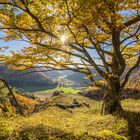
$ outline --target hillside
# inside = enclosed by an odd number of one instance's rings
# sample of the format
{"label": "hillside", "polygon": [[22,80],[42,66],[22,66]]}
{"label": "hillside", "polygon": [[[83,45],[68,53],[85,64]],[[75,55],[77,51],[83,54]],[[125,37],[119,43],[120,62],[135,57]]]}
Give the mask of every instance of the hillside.
{"label": "hillside", "polygon": [[[139,140],[140,132],[139,128],[140,126],[140,100],[135,100],[129,99],[122,101],[122,104],[125,110],[125,111],[121,118],[109,115],[104,116],[100,115],[101,106],[102,102],[93,100],[77,95],[65,95],[61,96],[50,98],[44,102],[39,105],[35,112],[31,116],[27,117],[22,117],[16,116],[6,117],[0,116],[0,139],[5,140],[10,140],[8,139],[17,140],[74,140]],[[82,104],[80,107],[71,108],[67,109],[62,109],[60,105],[68,105],[72,104],[75,100]],[[89,106],[84,106],[85,102]]]}
{"label": "hillside", "polygon": [[[0,84],[0,115],[2,115],[4,113],[15,114],[19,114],[19,109],[16,102],[15,101],[12,94],[9,91],[4,85],[1,81]],[[27,114],[34,110],[34,108],[38,103],[38,101],[34,98],[36,97],[32,98],[34,97],[30,95],[31,96],[26,95],[27,93],[25,94],[24,92],[24,96],[22,95],[21,94],[19,91],[14,90],[12,91],[21,109],[24,114]]]}
{"label": "hillside", "polygon": [[[87,79],[85,77],[87,76],[81,73],[75,72],[74,72],[70,74],[66,77],[68,80],[74,81],[73,82],[75,87],[76,86],[88,86],[88,83],[90,86],[91,82]],[[131,75],[129,81],[128,87],[134,88],[139,87],[140,89],[140,79],[139,81],[140,77],[140,67],[138,67]],[[102,78],[99,76],[97,76],[93,79],[97,80],[101,80]],[[92,73],[94,74],[98,73],[94,70],[92,70]],[[121,79],[123,79],[125,74],[124,74]]]}
{"label": "hillside", "polygon": [[[74,72],[72,73],[66,77],[67,79],[73,81],[74,83],[73,87],[74,86],[86,86],[86,87],[90,85],[91,83],[92,82],[85,77],[88,77],[84,74],[76,72]],[[101,80],[101,77],[100,76],[96,76],[95,79],[96,80]],[[93,74],[96,74],[96,71],[94,70],[92,70]]]}
{"label": "hillside", "polygon": [[[60,77],[64,77],[64,79],[66,79],[72,82],[72,87],[87,87],[89,83],[90,84],[91,84],[89,80],[85,78],[86,76],[86,75],[76,72],[68,71],[70,70],[62,71],[58,71],[40,72],[36,72],[32,73],[32,71],[41,71],[44,69],[34,69],[23,71],[15,71],[11,70],[4,66],[0,66],[0,77],[6,79],[11,86],[19,88],[25,91],[33,92],[38,91],[52,89],[56,87]],[[129,81],[128,87],[133,87],[134,85],[139,86],[140,84],[139,80],[140,74],[140,70],[138,67],[132,74]],[[99,80],[102,78],[98,76],[94,78],[97,80]],[[29,73],[31,74],[23,75],[22,75],[24,73]],[[93,73],[97,73],[94,71],[93,69]],[[22,76],[18,76],[18,75],[20,75]]]}
{"label": "hillside", "polygon": [[59,95],[60,96],[50,97],[43,101],[35,100],[37,99],[28,98],[19,94],[19,92],[14,91],[14,94],[23,111],[26,116],[19,116],[16,112],[16,106],[13,106],[12,102],[12,98],[9,93],[7,89],[3,87],[3,85],[1,82],[0,87],[0,140],[139,140],[140,132],[140,99],[130,99],[132,98],[122,100],[122,105],[125,112],[122,112],[120,117],[111,115],[101,115],[102,101],[98,101],[84,97],[78,94],[67,94],[67,93]]}
{"label": "hillside", "polygon": [[[0,77],[1,77],[7,81],[11,86],[15,87],[20,88],[26,91],[34,91],[43,89],[47,89],[52,88],[56,86],[51,79],[50,79],[45,76],[41,74],[43,73],[37,72],[25,75],[22,75],[22,73],[29,73],[36,70],[36,69],[27,70],[23,72],[17,71],[15,71],[11,70],[4,66],[0,66]],[[19,75],[21,76],[18,76]]]}
{"label": "hillside", "polygon": [[[89,83],[90,83],[90,81],[86,79],[85,80],[86,75],[76,72],[72,73],[72,74],[67,76],[67,79],[73,81],[73,86],[89,86],[86,84]],[[87,83],[86,83],[86,82],[87,82]]]}
{"label": "hillside", "polygon": [[[71,86],[86,86],[88,85],[84,82],[86,81],[90,83],[87,79],[83,78],[85,77],[85,75],[80,73],[69,71],[61,71],[63,72],[58,71],[40,72],[36,72],[32,73],[32,71],[41,71],[44,69],[32,69],[24,71],[17,71],[11,70],[4,66],[0,66],[0,77],[4,78],[11,86],[19,88],[25,90],[23,91],[35,92],[33,91],[38,91],[42,90],[51,89],[57,86],[57,84],[59,77],[64,77],[64,78],[69,80],[72,81],[73,85]],[[31,73],[29,74],[21,75],[24,73]]]}
{"label": "hillside", "polygon": [[136,69],[131,76],[130,75],[129,81],[127,85],[127,87],[130,87],[140,89],[140,67]]}

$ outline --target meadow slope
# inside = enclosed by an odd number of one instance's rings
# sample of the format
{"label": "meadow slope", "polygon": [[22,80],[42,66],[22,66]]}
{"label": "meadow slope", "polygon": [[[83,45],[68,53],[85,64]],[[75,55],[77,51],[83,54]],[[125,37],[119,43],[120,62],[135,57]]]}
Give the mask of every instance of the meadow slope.
{"label": "meadow slope", "polygon": [[[0,140],[95,140],[130,140],[128,139],[135,140],[140,140],[140,100],[128,99],[122,101],[122,104],[125,111],[121,118],[109,115],[100,115],[101,108],[102,102],[93,100],[77,95],[72,95],[66,94],[68,95],[63,95],[55,97],[50,98],[43,102],[38,106],[38,110],[26,117],[16,116],[18,115],[2,114],[0,117]],[[62,109],[57,106],[58,103],[63,105],[70,104],[75,100],[81,103],[85,103],[89,105],[89,106],[82,105],[81,107],[72,108],[68,109]]]}

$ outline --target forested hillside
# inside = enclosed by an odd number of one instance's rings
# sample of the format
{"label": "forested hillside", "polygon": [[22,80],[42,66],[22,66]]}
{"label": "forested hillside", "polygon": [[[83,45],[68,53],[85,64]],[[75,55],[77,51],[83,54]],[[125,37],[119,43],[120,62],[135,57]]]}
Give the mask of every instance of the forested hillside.
{"label": "forested hillside", "polygon": [[[15,87],[20,88],[26,91],[36,91],[38,87],[38,90],[44,89],[48,89],[53,88],[58,84],[56,83],[54,83],[49,77],[45,76],[39,72],[35,72],[33,71],[38,71],[37,69],[33,69],[22,72],[18,71],[11,70],[4,66],[0,66],[0,72],[1,70],[0,77],[5,79],[11,86]],[[34,87],[38,86],[37,87],[37,88]],[[23,74],[26,73],[28,74]]]}

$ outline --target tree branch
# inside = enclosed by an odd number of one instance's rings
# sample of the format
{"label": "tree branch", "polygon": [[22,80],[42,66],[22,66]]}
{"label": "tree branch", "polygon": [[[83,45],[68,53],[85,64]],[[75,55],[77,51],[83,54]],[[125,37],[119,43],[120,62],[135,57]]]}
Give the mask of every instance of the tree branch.
{"label": "tree branch", "polygon": [[129,26],[131,26],[131,25],[136,23],[140,21],[140,15],[138,15],[138,16],[130,20],[123,24],[125,26],[123,26],[119,29],[122,30]]}
{"label": "tree branch", "polygon": [[121,85],[121,89],[122,87],[123,89],[128,81],[129,77],[133,71],[133,70],[139,66],[140,62],[140,54],[139,56],[136,63],[133,67],[130,68],[125,77],[124,80]]}

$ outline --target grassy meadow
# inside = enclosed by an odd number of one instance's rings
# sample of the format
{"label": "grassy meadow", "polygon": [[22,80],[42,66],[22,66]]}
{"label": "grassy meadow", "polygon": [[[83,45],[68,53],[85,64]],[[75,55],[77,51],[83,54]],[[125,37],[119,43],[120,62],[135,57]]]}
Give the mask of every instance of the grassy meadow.
{"label": "grassy meadow", "polygon": [[[19,91],[14,90],[15,97],[24,111],[25,116],[21,116],[16,113],[14,108],[10,103],[10,99],[8,93],[8,89],[4,88],[2,83],[0,83],[1,88],[0,101],[0,140],[140,140],[140,99],[126,99],[121,101],[124,111],[121,115],[121,117],[112,115],[101,115],[102,101],[98,101],[76,94],[81,90],[70,88],[72,87],[64,88],[57,88],[50,90],[44,90],[39,92],[31,93],[35,95],[35,96],[40,95],[39,98],[42,94],[45,97],[43,101],[37,98],[29,98],[28,96],[24,96],[18,93]],[[71,105],[75,101],[76,101],[83,105],[72,108],[61,108],[57,105]],[[65,92],[58,96],[51,97],[52,93],[57,90],[61,90]],[[50,95],[49,98],[46,99],[46,95]],[[4,113],[2,109],[6,109]]]}
{"label": "grassy meadow", "polygon": [[35,94],[41,94],[45,93],[43,94],[52,93],[55,91],[62,91],[66,94],[70,94],[68,93],[73,94],[75,94],[81,91],[79,89],[75,89],[71,87],[58,87],[51,89],[47,90],[43,90],[35,92],[32,93]]}
{"label": "grassy meadow", "polygon": [[[102,101],[97,101],[86,98],[76,94],[65,94],[65,95],[54,97],[48,99],[40,106],[38,111],[29,115],[29,113],[26,117],[18,116],[19,115],[2,114],[0,117],[0,139],[3,140],[61,140],[117,140],[128,140],[130,139],[135,140],[139,140],[140,128],[140,100],[128,99],[121,101],[125,111],[124,114],[121,118],[115,116],[109,115],[101,115],[101,109]],[[58,104],[69,104],[73,102],[75,100],[89,104],[89,107],[85,106],[64,110],[55,105]]]}

